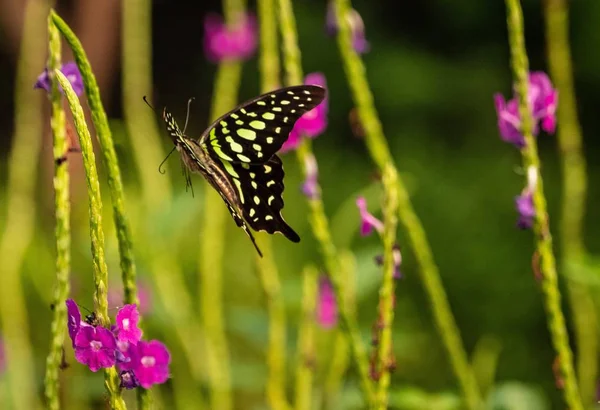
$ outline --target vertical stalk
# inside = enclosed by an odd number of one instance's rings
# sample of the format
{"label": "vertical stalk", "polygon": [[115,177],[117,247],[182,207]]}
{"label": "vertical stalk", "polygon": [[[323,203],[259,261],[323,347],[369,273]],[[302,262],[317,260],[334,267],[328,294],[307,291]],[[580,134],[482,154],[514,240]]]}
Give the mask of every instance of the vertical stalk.
{"label": "vertical stalk", "polygon": [[61,41],[60,34],[49,16],[48,21],[49,45],[49,55],[47,67],[51,85],[50,97],[52,112],[50,121],[53,137],[54,178],[55,204],[55,231],[57,255],[56,264],[56,288],[53,306],[54,306],[51,328],[51,344],[48,356],[44,383],[45,387],[45,395],[48,409],[55,410],[60,409],[59,392],[59,375],[62,352],[67,324],[66,302],[69,292],[70,254],[71,239],[70,228],[69,171],[66,156],[69,146],[66,136],[66,125],[65,114],[62,104],[62,97],[53,71],[61,68]]}
{"label": "vertical stalk", "polygon": [[[281,294],[281,285],[277,268],[273,255],[272,238],[268,235],[260,235],[260,246],[263,252],[263,258],[257,257],[257,265],[260,281],[265,294],[269,318],[269,340],[267,350],[268,373],[266,390],[267,400],[272,409],[287,410],[290,406],[286,397],[286,315],[284,301]],[[261,89],[263,93],[279,88],[280,84],[279,77],[280,68],[278,48],[275,6],[274,0],[259,0],[258,5],[260,36],[260,52],[259,61],[261,76]]]}
{"label": "vertical stalk", "polygon": [[382,235],[384,251],[383,282],[379,294],[379,315],[381,319],[381,336],[377,353],[378,370],[377,403],[378,408],[384,410],[388,408],[388,394],[390,382],[390,364],[393,359],[392,330],[393,325],[395,297],[394,260],[394,246],[396,241],[397,215],[399,198],[397,190],[398,178],[395,167],[390,164],[384,168],[382,179],[384,190],[384,205],[383,209],[384,223],[384,230]]}
{"label": "vertical stalk", "polygon": [[[349,344],[345,334],[341,329],[336,329],[334,344],[330,365],[324,385],[324,403],[323,408],[335,408],[343,378],[348,369],[349,361]],[[342,276],[341,281],[343,284],[342,294],[344,297],[344,301],[335,301],[339,304],[343,303],[349,315],[355,317],[356,291],[356,261],[353,254],[348,250],[341,250],[339,256]]]}
{"label": "vertical stalk", "polygon": [[582,132],[577,115],[576,100],[573,83],[573,70],[571,66],[571,56],[568,33],[568,3],[564,0],[546,0],[544,9],[545,13],[547,51],[550,73],[555,85],[559,91],[560,107],[557,113],[559,126],[557,135],[560,155],[562,163],[562,182],[563,187],[560,223],[559,227],[561,239],[562,259],[561,268],[567,279],[567,293],[572,310],[575,338],[575,342],[578,347],[577,367],[577,375],[582,398],[589,405],[596,401],[596,387],[598,371],[598,318],[592,297],[588,288],[572,279],[574,271],[584,263],[586,253],[583,237],[587,184],[586,163],[582,147]]}
{"label": "vertical stalk", "polygon": [[[55,75],[67,98],[73,116],[75,128],[79,137],[88,190],[91,246],[95,290],[94,295],[95,312],[102,326],[110,328],[110,320],[108,314],[107,288],[108,284],[108,271],[104,254],[104,234],[102,226],[102,203],[93,147],[90,133],[87,127],[83,110],[77,96],[67,78],[59,70],[55,70]],[[119,379],[116,368],[105,369],[105,383],[109,396],[111,407],[119,410],[127,408],[122,398],[119,385]]]}
{"label": "vertical stalk", "polygon": [[[397,179],[397,189],[399,197],[398,212],[399,222],[404,228],[420,268],[418,271],[430,304],[435,322],[443,344],[448,353],[451,366],[457,379],[468,409],[477,409],[481,404],[481,396],[453,315],[436,265],[423,227],[413,207],[404,182],[398,174]],[[374,103],[374,99],[368,83],[364,64],[352,47],[351,29],[346,18],[350,10],[350,0],[335,0],[335,11],[339,28],[338,43],[348,80],[365,134],[365,142],[372,158],[382,173],[388,164],[393,164],[393,162]]]}
{"label": "vertical stalk", "polygon": [[13,143],[8,165],[8,177],[6,194],[6,215],[4,228],[0,238],[0,259],[2,263],[0,271],[0,319],[6,357],[10,358],[7,362],[7,391],[9,399],[6,403],[16,409],[36,409],[42,407],[36,395],[30,393],[35,391],[35,369],[29,335],[27,308],[21,282],[21,269],[27,248],[31,242],[34,232],[36,183],[43,130],[41,113],[43,98],[39,90],[33,90],[32,84],[44,63],[46,46],[45,21],[48,9],[44,1],[38,0],[30,0],[26,6],[15,88],[15,110]]}
{"label": "vertical stalk", "polygon": [[302,315],[299,332],[298,353],[296,368],[295,410],[310,410],[312,399],[312,388],[314,376],[314,368],[316,359],[315,344],[315,314],[317,301],[318,287],[318,270],[313,266],[308,266],[303,270]]}
{"label": "vertical stalk", "polygon": [[[344,300],[342,290],[343,286],[340,277],[339,262],[336,248],[332,240],[328,220],[325,214],[322,200],[319,195],[317,198],[309,198],[308,202],[310,210],[310,219],[313,232],[320,245],[330,280],[337,300]],[[296,25],[291,0],[278,0],[279,20],[283,41],[284,65],[287,85],[296,85],[302,83],[302,73],[300,53],[298,45]],[[358,372],[362,390],[368,404],[373,404],[375,398],[372,384],[368,372],[368,361],[364,345],[355,318],[348,313],[345,307],[340,306],[339,312],[341,327],[347,336]],[[304,139],[296,151],[298,161],[306,178],[307,175],[306,160],[312,153],[309,139]],[[316,188],[320,191],[320,187]]]}
{"label": "vertical stalk", "polygon": [[[149,172],[150,168],[144,165],[148,163],[157,163],[161,161],[162,151],[155,119],[152,111],[145,106],[140,99],[140,95],[147,95],[151,100],[152,80],[152,33],[151,20],[152,2],[148,0],[128,0],[122,2],[122,63],[123,105],[125,122],[131,139],[139,175],[142,180],[142,186],[146,187],[145,191],[147,209],[156,209],[163,200],[161,196],[170,189],[166,178],[157,178],[155,172]],[[125,274],[123,278],[125,297],[125,303],[137,303],[135,275],[126,279]],[[137,390],[138,407],[142,410],[149,409],[151,400],[149,391],[140,387]]]}
{"label": "vertical stalk", "polygon": [[525,147],[521,150],[524,168],[528,170],[528,174],[533,173],[537,182],[534,187],[533,200],[536,213],[534,227],[535,241],[539,259],[539,266],[542,277],[542,289],[547,316],[548,326],[551,336],[553,346],[557,354],[561,376],[564,383],[563,395],[568,406],[571,410],[580,410],[584,408],[581,399],[573,367],[573,360],[564,317],[561,307],[561,297],[559,289],[548,216],[542,178],[539,171],[540,161],[537,150],[536,140],[532,134],[533,126],[533,120],[528,105],[528,81],[529,69],[524,37],[524,26],[521,6],[519,0],[506,0],[508,29],[512,69],[519,101],[519,112],[522,122],[521,130],[525,139]]}
{"label": "vertical stalk", "polygon": [[[226,209],[219,194],[214,189],[205,189],[204,229],[201,241],[199,268],[199,279],[200,309],[206,335],[206,351],[207,355],[210,390],[210,407],[226,410],[232,409],[231,381],[229,355],[224,323],[222,278],[223,272],[222,262],[225,244],[225,224],[228,217]],[[222,61],[218,66],[213,95],[213,100],[210,117],[212,121],[235,106],[237,101],[237,94],[241,77],[241,63],[237,61]],[[243,1],[235,0],[224,0],[223,5],[225,21],[228,27],[234,27],[239,18],[243,17],[245,5]]]}
{"label": "vertical stalk", "polygon": [[151,100],[153,87],[152,64],[152,0],[128,0],[122,2],[122,62],[123,106],[125,122],[133,148],[133,153],[144,191],[145,206],[150,210],[157,209],[164,201],[165,194],[170,196],[171,190],[168,178],[160,177],[156,172],[156,168],[147,166],[150,164],[160,164],[163,158],[163,150],[154,112],[142,101],[142,96],[146,95]]}

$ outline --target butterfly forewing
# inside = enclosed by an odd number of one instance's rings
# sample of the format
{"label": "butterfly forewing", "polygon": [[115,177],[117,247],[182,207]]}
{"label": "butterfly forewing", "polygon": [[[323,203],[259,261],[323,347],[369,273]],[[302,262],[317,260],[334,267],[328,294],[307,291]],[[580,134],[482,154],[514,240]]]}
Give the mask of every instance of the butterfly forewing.
{"label": "butterfly forewing", "polygon": [[288,137],[295,123],[302,115],[311,110],[323,101],[326,92],[322,87],[311,85],[303,85],[284,88],[267,93],[245,103],[215,121],[201,137],[200,143],[205,144],[208,149],[214,152],[223,160],[234,163],[261,164],[269,160],[281,147]]}

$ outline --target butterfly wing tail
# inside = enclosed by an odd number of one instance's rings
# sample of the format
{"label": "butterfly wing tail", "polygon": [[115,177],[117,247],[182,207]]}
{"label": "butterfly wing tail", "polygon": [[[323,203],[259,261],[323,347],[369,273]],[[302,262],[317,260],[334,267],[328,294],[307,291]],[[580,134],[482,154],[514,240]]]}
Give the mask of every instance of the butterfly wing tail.
{"label": "butterfly wing tail", "polygon": [[279,222],[277,227],[277,231],[283,234],[286,238],[295,243],[296,243],[300,242],[300,238],[298,234],[288,225],[282,217],[279,217]]}

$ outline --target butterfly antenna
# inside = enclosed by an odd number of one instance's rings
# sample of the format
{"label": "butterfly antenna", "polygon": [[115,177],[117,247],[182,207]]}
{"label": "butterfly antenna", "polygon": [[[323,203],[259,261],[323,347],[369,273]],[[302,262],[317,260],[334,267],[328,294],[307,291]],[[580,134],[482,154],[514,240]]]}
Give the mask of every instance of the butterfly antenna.
{"label": "butterfly antenna", "polygon": [[156,112],[156,110],[149,102],[147,98],[148,97],[144,95],[143,98],[144,102],[154,111]]}
{"label": "butterfly antenna", "polygon": [[175,151],[177,147],[175,146],[169,153],[166,157],[160,164],[158,168],[159,173],[164,174],[165,174],[166,171],[163,169],[161,168],[168,159],[171,154]]}
{"label": "butterfly antenna", "polygon": [[183,130],[183,134],[185,135],[188,124],[189,116],[190,112],[190,108],[191,104],[194,99],[194,97],[191,97],[188,101],[187,106],[187,110],[185,124]]}

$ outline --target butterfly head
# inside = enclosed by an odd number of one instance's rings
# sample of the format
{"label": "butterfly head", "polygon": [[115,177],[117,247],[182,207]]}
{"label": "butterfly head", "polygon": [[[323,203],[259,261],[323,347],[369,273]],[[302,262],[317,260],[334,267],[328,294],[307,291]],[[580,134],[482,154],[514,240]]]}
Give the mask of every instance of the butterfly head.
{"label": "butterfly head", "polygon": [[172,114],[164,107],[163,114],[163,119],[166,125],[167,131],[174,144],[178,145],[178,142],[182,139],[184,135],[174,118]]}

